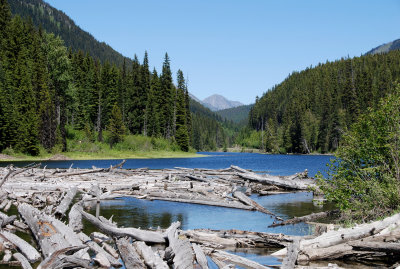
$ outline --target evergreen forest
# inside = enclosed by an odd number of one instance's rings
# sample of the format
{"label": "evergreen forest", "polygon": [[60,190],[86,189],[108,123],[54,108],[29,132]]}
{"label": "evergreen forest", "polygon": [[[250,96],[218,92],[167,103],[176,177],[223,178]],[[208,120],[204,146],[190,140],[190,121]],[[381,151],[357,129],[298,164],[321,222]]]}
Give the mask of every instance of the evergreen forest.
{"label": "evergreen forest", "polygon": [[400,76],[400,51],[396,50],[387,53],[368,55],[352,58],[345,58],[335,61],[308,68],[300,72],[294,72],[280,84],[263,94],[261,98],[257,98],[254,106],[249,113],[249,129],[242,131],[238,138],[239,142],[243,145],[257,147],[268,152],[281,153],[307,153],[318,152],[323,153],[334,152],[339,146],[342,136],[361,115],[365,114],[368,108],[376,108],[381,98],[385,97],[388,93],[392,93]]}
{"label": "evergreen forest", "polygon": [[104,63],[81,50],[74,52],[71,48],[67,48],[61,38],[34,26],[33,21],[22,19],[19,15],[13,16],[6,0],[0,0],[0,151],[8,148],[36,156],[42,147],[49,151],[56,147],[63,151],[68,150],[67,139],[67,129],[83,130],[91,140],[104,141],[103,131],[109,132],[108,142],[111,146],[121,141],[126,133],[165,138],[177,144],[182,151],[189,151],[192,134],[192,123],[187,86],[182,71],[178,70],[175,85],[173,80],[169,56],[166,54],[160,75],[156,70],[150,71],[146,52],[141,63],[136,55],[129,65],[127,60],[120,66],[105,60]]}

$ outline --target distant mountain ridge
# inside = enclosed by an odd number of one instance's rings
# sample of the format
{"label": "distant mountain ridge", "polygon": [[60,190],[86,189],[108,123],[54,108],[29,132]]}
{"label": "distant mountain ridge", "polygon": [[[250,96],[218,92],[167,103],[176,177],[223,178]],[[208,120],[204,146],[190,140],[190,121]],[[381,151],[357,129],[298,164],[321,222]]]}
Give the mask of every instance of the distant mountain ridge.
{"label": "distant mountain ridge", "polygon": [[386,43],[375,48],[371,50],[366,53],[367,55],[369,54],[386,53],[393,50],[400,50],[400,39],[398,39],[391,42]]}
{"label": "distant mountain ridge", "polygon": [[208,97],[201,101],[197,98],[192,95],[192,99],[194,99],[211,110],[211,111],[215,111],[232,108],[244,105],[241,102],[228,100],[228,99],[221,95],[215,94]]}

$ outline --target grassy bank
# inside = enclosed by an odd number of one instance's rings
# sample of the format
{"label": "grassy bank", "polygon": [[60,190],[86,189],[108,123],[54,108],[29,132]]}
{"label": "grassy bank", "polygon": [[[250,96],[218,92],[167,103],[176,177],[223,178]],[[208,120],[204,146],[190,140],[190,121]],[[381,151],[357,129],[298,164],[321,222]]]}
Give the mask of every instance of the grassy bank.
{"label": "grassy bank", "polygon": [[0,161],[28,161],[53,160],[77,160],[100,159],[124,159],[147,158],[178,158],[201,157],[194,149],[187,152],[181,151],[175,141],[171,141],[163,138],[153,138],[140,135],[126,135],[121,143],[114,144],[112,149],[108,143],[108,132],[103,132],[104,142],[95,141],[95,134],[89,134],[84,132],[71,129],[67,129],[67,152],[61,152],[61,147],[55,147],[49,152],[41,147],[39,156],[31,156],[26,154],[15,152],[10,148],[5,149],[0,156]]}

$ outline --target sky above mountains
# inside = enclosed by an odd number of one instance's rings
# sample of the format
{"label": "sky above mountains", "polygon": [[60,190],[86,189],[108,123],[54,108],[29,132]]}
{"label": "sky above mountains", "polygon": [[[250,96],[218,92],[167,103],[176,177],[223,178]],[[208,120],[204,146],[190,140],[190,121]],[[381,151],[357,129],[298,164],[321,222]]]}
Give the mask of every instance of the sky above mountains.
{"label": "sky above mountains", "polygon": [[349,56],[358,56],[384,43],[400,38],[400,1],[396,0],[374,1],[370,0],[305,1],[233,0],[148,0],[144,1],[132,0],[67,0],[45,0],[51,5],[65,12],[84,30],[89,31],[97,40],[106,42],[124,55],[133,58],[135,52],[142,62],[145,49],[149,54],[150,66],[155,66],[160,72],[165,52],[169,54],[174,77],[179,67],[189,79],[189,91],[201,99],[213,94],[220,94],[231,100],[239,101],[246,104],[253,103],[256,96],[260,96],[274,85],[280,83],[293,71],[298,71],[327,60],[334,60]]}

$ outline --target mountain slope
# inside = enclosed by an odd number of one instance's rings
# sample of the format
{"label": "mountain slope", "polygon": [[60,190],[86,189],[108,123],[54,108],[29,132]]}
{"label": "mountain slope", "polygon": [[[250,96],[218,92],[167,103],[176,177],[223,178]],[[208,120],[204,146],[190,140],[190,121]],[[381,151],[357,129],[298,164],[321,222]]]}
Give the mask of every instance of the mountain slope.
{"label": "mountain slope", "polygon": [[129,67],[133,63],[130,59],[125,57],[104,42],[99,42],[89,33],[83,30],[75,24],[73,20],[63,12],[55,8],[41,0],[8,0],[13,15],[17,14],[24,18],[31,18],[34,25],[43,27],[43,29],[50,33],[60,36],[64,41],[66,46],[70,48],[74,51],[80,50],[91,55],[92,57],[97,58],[102,62],[108,61],[114,63],[118,66],[122,66],[125,58]]}
{"label": "mountain slope", "polygon": [[343,134],[348,130],[361,114],[366,113],[369,107],[377,107],[380,99],[393,91],[400,78],[400,50],[394,50],[387,53],[370,54],[359,57],[349,58],[323,64],[297,72],[293,73],[281,83],[265,93],[256,103],[250,112],[249,123],[253,129],[259,131],[264,130],[265,135],[263,139],[265,143],[261,143],[266,151],[297,153],[308,153],[318,151],[323,153],[335,151],[339,145]]}
{"label": "mountain slope", "polygon": [[391,42],[387,43],[386,43],[375,48],[366,53],[367,54],[388,53],[387,52],[394,50],[399,50],[400,48],[400,39],[398,39]]}
{"label": "mountain slope", "polygon": [[202,103],[213,111],[214,111],[231,108],[243,105],[243,104],[237,101],[231,101],[220,95],[216,94],[213,95],[208,97],[203,100]]}
{"label": "mountain slope", "polygon": [[244,105],[232,108],[225,109],[217,111],[215,113],[219,115],[224,119],[231,121],[240,125],[246,125],[248,121],[249,112],[253,106],[253,104],[249,105]]}

